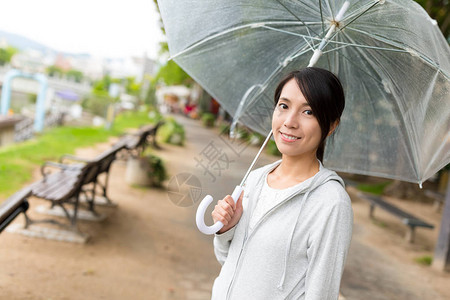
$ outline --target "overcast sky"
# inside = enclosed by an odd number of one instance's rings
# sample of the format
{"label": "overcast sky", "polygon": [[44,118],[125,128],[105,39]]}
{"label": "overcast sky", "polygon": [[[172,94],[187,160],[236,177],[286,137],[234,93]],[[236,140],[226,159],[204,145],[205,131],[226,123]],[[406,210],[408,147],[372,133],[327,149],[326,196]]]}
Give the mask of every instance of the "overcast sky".
{"label": "overcast sky", "polygon": [[0,13],[0,30],[20,34],[58,50],[76,53],[89,53],[93,55],[107,57],[121,57],[133,55],[142,55],[146,51],[149,57],[155,58],[158,50],[158,44],[163,38],[158,25],[159,19],[153,0],[8,0],[2,1]]}

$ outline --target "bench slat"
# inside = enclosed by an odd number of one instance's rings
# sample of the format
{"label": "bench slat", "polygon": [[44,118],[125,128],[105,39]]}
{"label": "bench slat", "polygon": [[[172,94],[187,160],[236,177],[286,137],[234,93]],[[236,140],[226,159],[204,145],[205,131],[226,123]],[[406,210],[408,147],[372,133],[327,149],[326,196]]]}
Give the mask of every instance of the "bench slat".
{"label": "bench slat", "polygon": [[434,228],[434,225],[429,224],[415,216],[402,210],[399,208],[383,200],[377,196],[365,194],[360,193],[359,196],[364,199],[369,201],[375,205],[379,206],[394,215],[400,218],[404,224],[411,226],[417,226],[429,228]]}

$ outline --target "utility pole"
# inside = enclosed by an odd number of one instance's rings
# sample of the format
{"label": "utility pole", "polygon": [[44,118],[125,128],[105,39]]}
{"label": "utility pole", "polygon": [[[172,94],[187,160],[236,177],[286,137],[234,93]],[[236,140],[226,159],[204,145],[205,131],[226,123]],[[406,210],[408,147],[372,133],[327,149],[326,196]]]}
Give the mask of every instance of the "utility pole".
{"label": "utility pole", "polygon": [[435,249],[432,267],[440,271],[450,271],[450,176],[447,185],[445,200],[442,216],[440,230],[439,235]]}

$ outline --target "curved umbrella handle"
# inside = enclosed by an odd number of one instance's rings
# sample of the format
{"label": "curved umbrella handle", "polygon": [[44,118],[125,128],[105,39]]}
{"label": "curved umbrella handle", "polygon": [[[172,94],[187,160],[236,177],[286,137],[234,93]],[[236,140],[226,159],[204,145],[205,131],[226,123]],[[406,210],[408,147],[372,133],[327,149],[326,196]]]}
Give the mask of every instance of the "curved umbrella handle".
{"label": "curved umbrella handle", "polygon": [[[207,226],[204,221],[204,217],[206,210],[213,200],[212,196],[208,195],[201,201],[198,207],[196,214],[196,223],[198,228],[202,233],[210,235],[217,232],[224,226],[222,222],[218,221],[213,226]],[[236,203],[240,196],[243,190],[242,186],[236,186],[231,196],[235,203]]]}

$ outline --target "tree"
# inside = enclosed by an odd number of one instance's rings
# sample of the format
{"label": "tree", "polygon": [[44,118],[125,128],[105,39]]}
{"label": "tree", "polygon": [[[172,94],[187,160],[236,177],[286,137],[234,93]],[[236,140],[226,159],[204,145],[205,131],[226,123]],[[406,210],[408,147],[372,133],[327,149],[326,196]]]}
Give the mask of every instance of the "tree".
{"label": "tree", "polygon": [[450,15],[449,11],[450,5],[450,1],[446,0],[416,0],[427,12],[430,16],[432,18],[436,20],[438,24],[441,31],[446,39],[450,42]]}
{"label": "tree", "polygon": [[132,95],[138,97],[140,96],[141,88],[142,83],[137,83],[135,79],[135,77],[129,77],[125,78],[125,89],[127,94]]}
{"label": "tree", "polygon": [[46,68],[46,73],[51,77],[56,77],[54,76],[61,77],[63,74],[64,76],[64,72],[61,68],[54,65],[53,65]]}
{"label": "tree", "polygon": [[172,60],[171,60],[166,63],[166,65],[162,66],[155,77],[155,82],[163,81],[167,85],[186,85],[190,86],[193,81],[189,75],[182,69]]}
{"label": "tree", "polygon": [[[193,82],[192,78],[180,67],[172,60],[170,60],[163,66],[159,70],[153,81],[154,85],[156,82],[163,81],[167,85],[180,85],[178,84],[187,85],[191,85]],[[169,50],[167,42],[161,42],[160,44],[159,55],[163,55],[169,52]],[[161,19],[161,15],[160,13],[158,4],[156,0],[153,0],[159,15],[160,16],[159,21],[160,29],[165,36],[165,31],[163,23]]]}
{"label": "tree", "polygon": [[67,71],[66,75],[68,79],[73,79],[75,82],[80,83],[83,79],[84,76],[82,72],[74,69],[70,69],[72,70]]}
{"label": "tree", "polygon": [[0,48],[0,66],[2,66],[10,62],[13,55],[17,53],[18,51],[19,50],[15,48],[9,46],[5,48]]}

